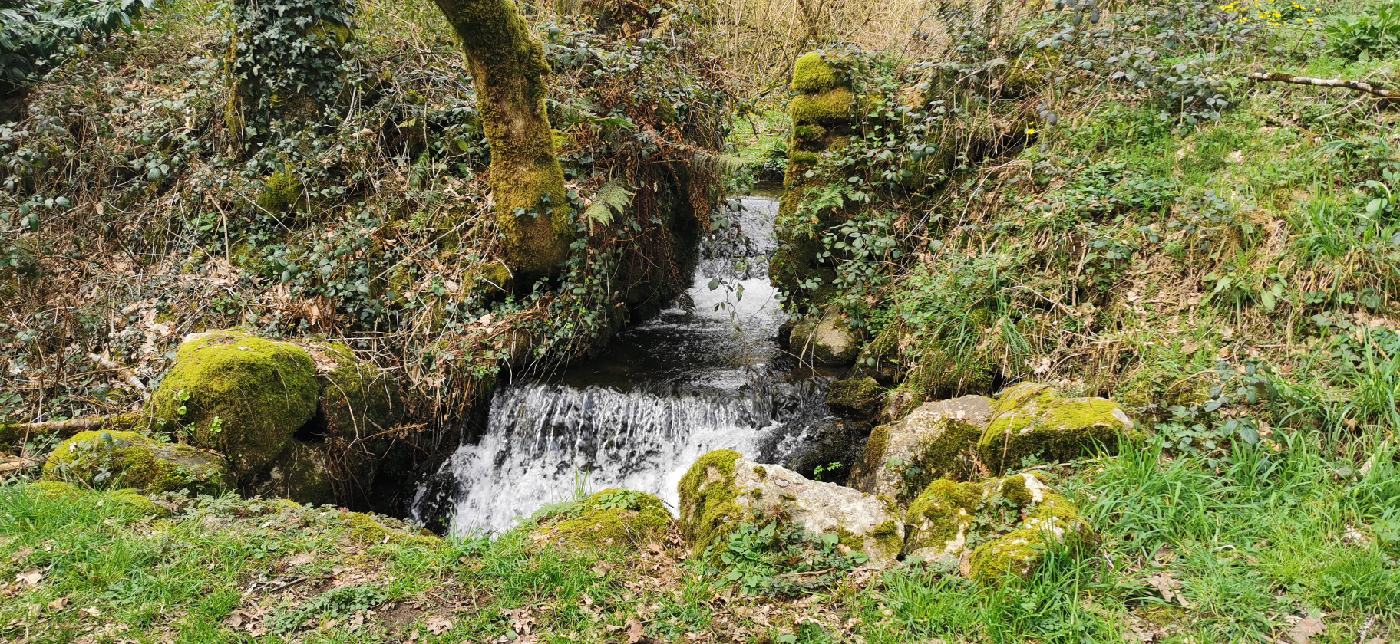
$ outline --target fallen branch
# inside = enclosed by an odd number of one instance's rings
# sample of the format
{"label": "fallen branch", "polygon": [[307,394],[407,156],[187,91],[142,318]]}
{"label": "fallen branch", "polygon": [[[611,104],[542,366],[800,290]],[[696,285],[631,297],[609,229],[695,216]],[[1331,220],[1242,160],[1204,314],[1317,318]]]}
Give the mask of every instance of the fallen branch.
{"label": "fallen branch", "polygon": [[1392,90],[1374,85],[1363,81],[1356,81],[1340,79],[1324,79],[1276,73],[1253,72],[1246,75],[1251,81],[1260,82],[1275,82],[1333,88],[1343,88],[1366,93],[1388,100],[1400,99],[1400,91]]}
{"label": "fallen branch", "polygon": [[22,457],[10,457],[0,456],[0,478],[16,472],[20,472],[29,469],[38,465],[40,461]]}
{"label": "fallen branch", "polygon": [[102,429],[107,430],[129,430],[135,428],[141,420],[141,415],[138,411],[111,415],[83,417],[69,420],[0,424],[0,446],[19,446],[32,437],[50,435],[62,438],[67,438],[83,431]]}

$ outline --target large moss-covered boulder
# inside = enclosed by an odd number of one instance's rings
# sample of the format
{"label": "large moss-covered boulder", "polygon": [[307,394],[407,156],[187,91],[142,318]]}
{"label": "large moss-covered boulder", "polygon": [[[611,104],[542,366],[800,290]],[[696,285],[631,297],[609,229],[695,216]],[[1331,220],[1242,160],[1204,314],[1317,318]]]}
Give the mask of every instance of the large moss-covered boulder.
{"label": "large moss-covered boulder", "polygon": [[313,359],[318,385],[318,398],[323,426],[317,428],[326,438],[361,444],[382,442],[383,435],[400,419],[402,411],[397,385],[384,370],[373,364],[359,359],[349,347],[341,343],[329,342],[307,342],[301,344]]}
{"label": "large moss-covered boulder", "polygon": [[983,461],[996,472],[1017,467],[1027,456],[1057,462],[1073,460],[1099,449],[1115,450],[1120,442],[1133,434],[1134,423],[1115,402],[1100,398],[1064,398],[1046,384],[1022,383],[1004,390],[995,403],[992,417],[978,443],[978,450]]}
{"label": "large moss-covered boulder", "polygon": [[43,477],[47,480],[74,483],[98,489],[130,488],[146,494],[187,489],[193,493],[216,494],[227,489],[227,473],[224,459],[218,454],[186,445],[164,442],[150,436],[130,431],[84,431],[64,441],[51,453],[43,467]]}
{"label": "large moss-covered boulder", "polygon": [[898,503],[908,502],[933,480],[940,478],[968,479],[980,474],[976,446],[991,414],[991,400],[981,396],[965,396],[957,398],[923,404],[896,422],[877,427],[870,436],[860,458],[853,467],[850,482],[853,487]]}
{"label": "large moss-covered boulder", "polygon": [[979,482],[962,482],[942,478],[930,483],[909,506],[906,515],[906,555],[927,560],[944,560],[955,564],[962,573],[974,579],[988,580],[1011,574],[1027,575],[1038,566],[1049,548],[1069,540],[1080,542],[1090,535],[1088,526],[1068,500],[1052,491],[1036,474],[1025,473]]}
{"label": "large moss-covered boulder", "polygon": [[553,511],[540,518],[533,535],[540,541],[575,549],[633,548],[663,540],[671,522],[671,516],[662,501],[653,495],[630,490],[616,489],[605,489],[567,507]]}
{"label": "large moss-covered boulder", "polygon": [[903,525],[881,500],[853,489],[829,483],[812,481],[782,467],[752,463],[734,451],[722,450],[703,455],[691,468],[680,483],[680,523],[682,532],[697,552],[704,552],[724,539],[736,528],[745,523],[766,523],[778,517],[814,535],[834,535],[843,550],[863,552],[874,565],[890,563],[902,551]]}
{"label": "large moss-covered boulder", "polygon": [[153,394],[148,408],[156,427],[165,431],[187,436],[193,445],[218,451],[228,458],[233,476],[242,483],[262,472],[287,449],[295,433],[316,416],[319,392],[315,362],[306,350],[293,344],[263,339],[241,331],[218,331],[191,336],[179,347],[174,365]]}
{"label": "large moss-covered boulder", "polygon": [[859,350],[858,340],[845,319],[840,313],[833,310],[819,316],[811,316],[800,321],[792,328],[789,343],[794,352],[819,364],[829,366],[846,366],[853,363]]}

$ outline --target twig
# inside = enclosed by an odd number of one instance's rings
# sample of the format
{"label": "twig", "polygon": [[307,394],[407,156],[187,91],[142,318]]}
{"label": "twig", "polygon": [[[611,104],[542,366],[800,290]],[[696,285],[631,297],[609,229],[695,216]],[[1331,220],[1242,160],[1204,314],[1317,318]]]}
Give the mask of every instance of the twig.
{"label": "twig", "polygon": [[1246,75],[1251,81],[1260,82],[1275,82],[1333,88],[1344,88],[1371,94],[1387,100],[1393,100],[1400,99],[1400,92],[1377,86],[1367,82],[1339,79],[1324,79],[1284,74],[1275,72],[1271,73],[1253,72]]}
{"label": "twig", "polygon": [[116,372],[123,382],[141,394],[144,399],[149,397],[149,393],[147,388],[130,370],[99,354],[91,352],[87,354],[89,358],[101,366]]}

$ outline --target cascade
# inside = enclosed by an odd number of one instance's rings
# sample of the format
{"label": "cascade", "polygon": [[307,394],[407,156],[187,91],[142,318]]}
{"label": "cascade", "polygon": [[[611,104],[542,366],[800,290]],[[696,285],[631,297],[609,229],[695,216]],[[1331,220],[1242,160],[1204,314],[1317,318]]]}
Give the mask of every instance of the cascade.
{"label": "cascade", "polygon": [[620,487],[654,493],[675,509],[678,481],[698,456],[715,449],[732,449],[764,462],[786,462],[805,447],[808,438],[831,425],[820,380],[809,377],[777,344],[778,328],[785,319],[765,270],[774,245],[771,231],[778,203],[770,197],[752,196],[737,199],[703,243],[692,286],[656,318],[618,335],[602,355],[545,380],[509,385],[494,393],[485,432],[464,442],[417,491],[413,508],[415,518],[446,523],[454,534],[503,531],[549,504],[570,500],[578,491]]}

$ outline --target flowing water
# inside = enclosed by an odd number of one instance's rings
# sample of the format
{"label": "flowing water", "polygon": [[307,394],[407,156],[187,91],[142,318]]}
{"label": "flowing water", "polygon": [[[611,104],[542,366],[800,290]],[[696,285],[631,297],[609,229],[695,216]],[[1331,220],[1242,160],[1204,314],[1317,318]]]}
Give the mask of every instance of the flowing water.
{"label": "flowing water", "polygon": [[572,499],[580,487],[591,491],[613,486],[655,493],[675,509],[677,483],[691,463],[710,450],[729,448],[764,462],[790,463],[819,435],[828,434],[833,421],[827,414],[820,379],[809,378],[775,341],[784,318],[765,270],[773,248],[772,227],[778,203],[770,197],[753,196],[736,199],[716,232],[705,240],[692,287],[656,318],[618,335],[602,354],[548,380],[507,386],[493,395],[485,433],[460,446],[416,495],[413,511],[416,519],[446,521],[452,533],[504,530],[549,504]]}

